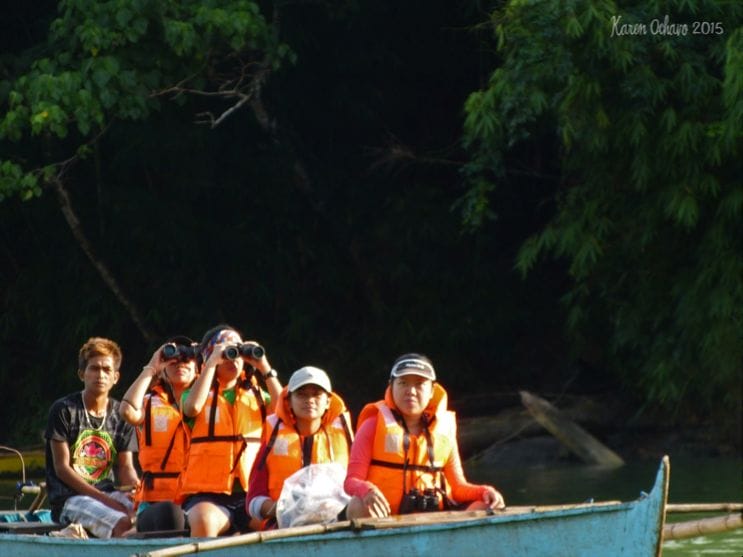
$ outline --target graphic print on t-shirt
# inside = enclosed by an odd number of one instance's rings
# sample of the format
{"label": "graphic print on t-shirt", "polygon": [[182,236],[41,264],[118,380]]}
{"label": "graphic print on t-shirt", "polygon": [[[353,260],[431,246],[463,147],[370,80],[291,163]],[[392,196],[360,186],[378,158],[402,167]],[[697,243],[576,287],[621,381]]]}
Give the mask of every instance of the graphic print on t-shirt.
{"label": "graphic print on t-shirt", "polygon": [[72,467],[87,483],[94,484],[108,478],[116,453],[112,438],[107,432],[93,429],[84,429],[80,433],[71,451]]}

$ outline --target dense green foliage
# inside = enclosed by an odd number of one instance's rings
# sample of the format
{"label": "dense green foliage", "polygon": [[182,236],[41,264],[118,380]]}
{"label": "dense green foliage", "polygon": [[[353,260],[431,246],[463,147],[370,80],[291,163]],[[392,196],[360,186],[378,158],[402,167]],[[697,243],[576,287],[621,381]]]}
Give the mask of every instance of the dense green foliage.
{"label": "dense green foliage", "polygon": [[[125,353],[119,396],[164,336],[181,332],[197,338],[214,323],[227,321],[263,343],[284,380],[301,364],[324,366],[354,411],[382,392],[390,363],[401,351],[418,350],[430,354],[459,412],[495,410],[492,395],[478,408],[457,406],[460,397],[535,388],[542,393],[616,388],[614,376],[652,353],[641,342],[622,361],[595,357],[587,348],[608,346],[612,322],[596,318],[578,354],[569,355],[561,334],[565,315],[556,300],[569,288],[570,256],[534,267],[523,280],[513,269],[520,245],[553,217],[555,190],[561,207],[571,184],[581,184],[586,167],[600,175],[610,165],[605,156],[586,166],[590,154],[580,140],[591,126],[574,116],[573,160],[562,142],[558,114],[561,72],[521,72],[529,78],[507,98],[485,90],[477,112],[478,93],[466,104],[467,155],[461,144],[464,101],[502,61],[492,50],[478,3],[427,2],[426,7],[404,2],[354,2],[256,3],[236,0],[172,2],[76,1],[19,4],[0,24],[0,305],[0,384],[0,417],[7,426],[0,438],[17,444],[37,441],[50,401],[81,386],[74,373],[76,350],[89,335],[107,335],[120,341]],[[697,224],[686,228],[654,215],[648,228],[630,227],[629,232],[656,234],[648,244],[647,274],[676,265],[684,252],[690,267],[700,255],[680,249],[707,230],[715,197],[701,195]],[[579,300],[586,315],[611,315],[611,299],[595,295],[596,288],[615,289],[612,270],[626,256],[601,245],[605,253],[578,281],[590,296]],[[537,9],[538,24],[524,40],[522,62],[502,49],[503,68],[554,54],[552,47],[537,52],[539,41],[570,41],[548,25],[551,15]],[[724,147],[718,164],[709,171],[728,193],[732,147]],[[471,216],[498,215],[481,221],[476,235],[462,234],[461,209]],[[646,207],[639,192],[618,204],[630,215]],[[632,400],[634,387],[655,388],[640,373],[620,395]],[[529,83],[543,83],[544,95],[527,104]],[[669,317],[657,326],[667,340],[677,333]],[[648,281],[643,297],[673,295]],[[464,164],[474,188],[463,196],[462,168]],[[712,88],[707,104],[717,110],[724,105]],[[715,66],[710,53],[700,52],[698,64]],[[587,219],[578,219],[577,234],[588,234]],[[547,246],[522,259],[531,266]],[[678,399],[690,375],[678,375]],[[603,142],[622,142],[606,128]],[[724,113],[712,113],[724,134]],[[551,220],[556,235],[567,222]],[[631,156],[620,149],[617,167]],[[686,103],[676,102],[681,123]]]}
{"label": "dense green foliage", "polygon": [[[743,346],[743,6],[736,2],[690,1],[620,3],[588,0],[546,1],[511,1],[493,13],[494,38],[503,63],[494,70],[486,87],[472,94],[467,101],[465,141],[474,158],[466,169],[471,185],[464,207],[469,224],[476,226],[497,208],[488,202],[491,191],[515,187],[513,173],[552,152],[557,152],[554,204],[544,226],[523,244],[516,267],[526,274],[546,255],[568,262],[572,285],[564,298],[568,311],[567,321],[578,353],[588,353],[600,367],[612,369],[631,386],[639,388],[648,402],[661,402],[678,411],[697,413],[704,408],[718,408],[731,414],[739,407]],[[688,33],[672,33],[685,23]]]}
{"label": "dense green foliage", "polygon": [[[120,0],[98,1],[71,0],[58,3],[59,16],[51,22],[47,41],[41,48],[41,56],[27,58],[28,70],[1,85],[7,106],[0,124],[0,138],[17,142],[27,138],[33,139],[30,151],[38,150],[38,143],[45,145],[42,152],[27,153],[24,158],[6,156],[0,165],[0,200],[13,194],[25,199],[41,194],[41,188],[60,170],[59,166],[75,155],[87,155],[91,143],[114,119],[142,120],[159,107],[159,98],[177,87],[209,93],[209,86],[229,84],[238,90],[248,77],[229,67],[234,66],[243,71],[252,63],[274,68],[288,49],[278,43],[274,33],[261,14],[257,4],[248,0],[148,2],[141,0]],[[52,141],[66,139],[70,140],[60,145]],[[53,160],[52,156],[63,156],[62,161]]]}
{"label": "dense green foliage", "polygon": [[[511,214],[476,238],[463,236],[452,205],[461,194],[458,170],[462,104],[480,78],[476,37],[465,30],[480,17],[444,0],[430,3],[423,15],[417,7],[388,2],[329,9],[320,4],[291,5],[281,15],[280,37],[296,54],[296,64],[285,64],[266,79],[262,99],[274,125],[264,128],[252,107],[245,105],[215,128],[194,124],[198,114],[208,111],[219,114],[232,104],[230,99],[182,94],[174,104],[162,96],[144,98],[145,119],[105,111],[106,133],[83,135],[72,117],[66,138],[29,136],[30,123],[20,141],[0,141],[0,153],[26,172],[72,157],[87,138],[96,138],[86,156],[66,166],[62,178],[88,241],[157,339],[148,342],[93,266],[70,231],[52,189],[30,200],[9,194],[0,206],[0,281],[3,301],[0,322],[0,383],[14,387],[0,391],[0,407],[7,437],[20,442],[37,439],[49,404],[55,398],[81,386],[74,373],[77,347],[91,334],[116,338],[124,349],[123,377],[115,394],[120,396],[163,336],[180,332],[197,338],[215,322],[228,321],[263,343],[285,382],[291,370],[308,363],[325,367],[353,409],[381,393],[391,361],[402,351],[420,350],[431,354],[455,401],[465,394],[529,388],[556,389],[575,371],[563,365],[555,305],[539,274],[524,282],[510,271],[517,244],[531,229],[531,197],[514,195]],[[53,6],[13,24],[12,29],[23,29],[7,47],[3,75],[6,94],[38,57],[54,12]],[[168,76],[190,75],[195,60],[179,57],[155,40],[121,50],[122,60],[142,52],[144,69],[160,58],[172,61]],[[553,351],[534,355],[533,342]]]}

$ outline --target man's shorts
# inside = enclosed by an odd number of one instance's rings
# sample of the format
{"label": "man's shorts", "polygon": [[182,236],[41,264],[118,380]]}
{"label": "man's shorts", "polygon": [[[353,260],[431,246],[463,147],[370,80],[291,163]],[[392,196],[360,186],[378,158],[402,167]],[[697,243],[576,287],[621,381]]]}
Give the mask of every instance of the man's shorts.
{"label": "man's shorts", "polygon": [[[113,509],[98,500],[86,495],[76,495],[67,499],[60,515],[60,524],[67,525],[73,523],[79,523],[91,534],[98,538],[110,538],[113,530],[117,523],[123,518],[128,518],[127,514]],[[133,509],[133,504],[130,497],[126,493],[115,491],[106,494],[129,509]]]}

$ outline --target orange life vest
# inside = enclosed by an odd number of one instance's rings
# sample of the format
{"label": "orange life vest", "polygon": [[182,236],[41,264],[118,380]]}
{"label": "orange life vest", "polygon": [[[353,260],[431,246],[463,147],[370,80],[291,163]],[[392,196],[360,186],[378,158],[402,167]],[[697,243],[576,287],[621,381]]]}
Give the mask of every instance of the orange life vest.
{"label": "orange life vest", "polygon": [[139,445],[138,460],[143,473],[142,481],[134,499],[138,502],[176,501],[179,477],[185,463],[188,440],[186,429],[183,424],[181,414],[168,391],[158,384],[144,398],[144,422],[136,428]]}
{"label": "orange life vest", "polygon": [[367,419],[376,418],[376,426],[371,461],[366,479],[380,489],[390,504],[392,514],[398,514],[401,500],[405,492],[415,488],[422,492],[426,489],[436,489],[439,494],[439,509],[443,508],[444,496],[451,497],[450,487],[445,480],[443,469],[451,455],[456,437],[456,420],[454,412],[447,410],[447,394],[439,384],[434,384],[434,394],[424,414],[427,426],[420,435],[410,435],[405,429],[400,415],[395,408],[390,388],[386,391],[385,400],[366,405],[360,415],[358,425]]}
{"label": "orange life vest", "polygon": [[260,446],[261,432],[266,416],[266,409],[262,394],[254,378],[248,379],[240,378],[235,388],[235,402],[231,405],[221,393],[217,394],[218,384],[212,386],[203,408],[195,418],[190,437],[190,445],[185,468],[181,476],[179,492],[181,496],[202,492],[231,494],[236,477],[247,492],[249,474]]}
{"label": "orange life vest", "polygon": [[268,471],[268,494],[271,499],[278,500],[285,480],[295,472],[308,464],[336,462],[347,467],[353,435],[350,426],[350,417],[342,399],[334,393],[330,393],[329,407],[323,417],[320,429],[311,437],[312,446],[311,455],[304,455],[302,440],[295,427],[295,421],[289,409],[288,390],[284,387],[276,407],[277,413],[269,416],[264,431],[264,443],[267,447],[259,466],[266,466]]}

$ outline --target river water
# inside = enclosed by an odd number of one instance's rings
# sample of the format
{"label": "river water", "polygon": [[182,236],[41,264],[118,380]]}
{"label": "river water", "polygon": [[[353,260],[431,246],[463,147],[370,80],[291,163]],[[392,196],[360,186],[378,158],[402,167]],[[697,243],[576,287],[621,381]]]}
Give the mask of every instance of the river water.
{"label": "river water", "polygon": [[[510,505],[534,505],[578,503],[590,500],[632,500],[651,489],[660,461],[630,462],[623,467],[611,470],[581,465],[565,465],[540,468],[509,468],[497,469],[469,464],[465,466],[468,479],[473,482],[493,484],[502,492]],[[743,460],[739,458],[671,458],[669,502],[675,503],[714,502],[743,502]],[[666,542],[663,546],[663,557],[689,557],[696,556],[739,557],[743,556],[743,528],[732,532],[684,540]],[[0,508],[12,508],[12,503],[7,497],[13,493],[16,480],[1,480],[0,485]],[[684,513],[670,515],[669,521],[693,520],[715,515],[692,515]],[[26,506],[30,501],[30,496],[22,501]]]}
{"label": "river water", "polygon": [[[544,468],[510,468],[495,470],[484,466],[466,465],[469,481],[494,484],[504,495],[508,505],[536,505],[578,503],[590,500],[617,500],[628,501],[638,498],[642,491],[650,492],[660,461],[630,462],[621,468],[609,469],[580,465],[551,466]],[[738,458],[671,458],[669,503],[688,503],[743,502],[743,460]],[[683,540],[673,540],[663,543],[663,557],[715,556],[720,557],[743,557],[743,528],[731,532]],[[669,514],[669,522],[692,520],[717,516],[713,514],[682,514]]]}

